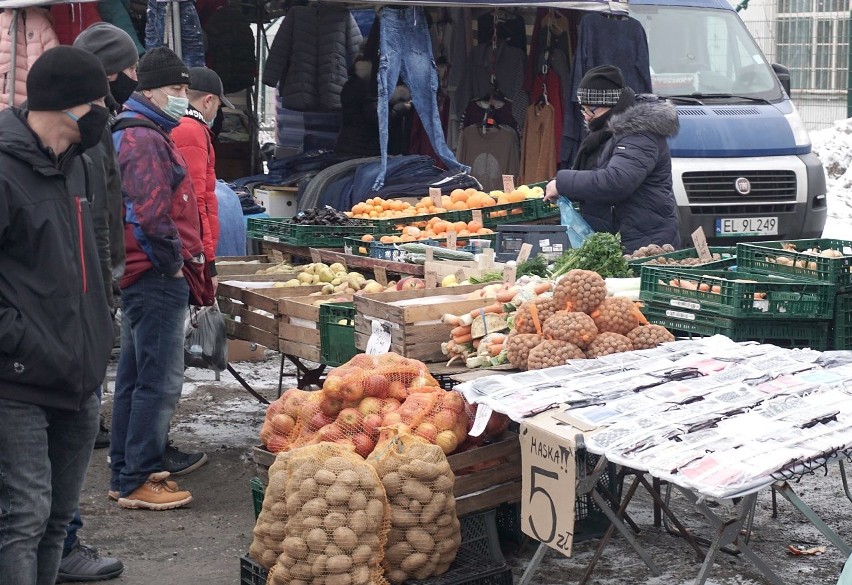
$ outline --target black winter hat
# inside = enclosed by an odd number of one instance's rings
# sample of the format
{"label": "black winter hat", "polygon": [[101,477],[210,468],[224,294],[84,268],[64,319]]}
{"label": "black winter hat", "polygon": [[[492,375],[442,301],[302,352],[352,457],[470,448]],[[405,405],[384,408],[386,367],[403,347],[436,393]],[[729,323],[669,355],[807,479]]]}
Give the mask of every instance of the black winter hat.
{"label": "black winter hat", "polygon": [[27,95],[27,109],[34,111],[61,111],[100,99],[110,94],[108,80],[101,61],[93,54],[82,49],[69,46],[57,46],[43,53],[35,62],[28,73],[26,81]]}
{"label": "black winter hat", "polygon": [[120,28],[106,22],[97,22],[85,29],[74,41],[73,46],[87,51],[94,54],[101,60],[107,75],[116,74],[137,63],[139,58],[136,46],[129,34]]}
{"label": "black winter hat", "polygon": [[160,88],[173,85],[190,84],[190,78],[189,69],[171,49],[161,46],[147,51],[139,61],[137,72],[139,84],[137,90],[142,90]]}
{"label": "black winter hat", "polygon": [[617,66],[603,65],[591,69],[584,75],[579,84],[577,94],[578,101],[581,105],[613,107],[617,104],[625,85],[624,79],[621,71]]}

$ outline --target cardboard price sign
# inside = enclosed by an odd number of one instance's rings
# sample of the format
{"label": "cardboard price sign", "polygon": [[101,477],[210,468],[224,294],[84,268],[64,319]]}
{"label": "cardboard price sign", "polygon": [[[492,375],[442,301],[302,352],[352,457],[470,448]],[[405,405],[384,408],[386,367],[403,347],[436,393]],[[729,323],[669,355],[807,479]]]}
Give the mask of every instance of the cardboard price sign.
{"label": "cardboard price sign", "polygon": [[319,250],[311,247],[310,252],[311,259],[313,263],[321,263],[322,261],[321,255]]}
{"label": "cardboard price sign", "polygon": [[[575,447],[574,442],[536,424],[538,416],[521,424],[520,435],[522,462],[521,525],[523,532],[565,555],[570,557],[572,553],[575,513],[576,473]],[[566,430],[572,428],[565,425]]]}
{"label": "cardboard price sign", "polygon": [[388,281],[387,272],[386,268],[377,265],[374,269],[374,273],[376,281],[383,286],[388,286]]}
{"label": "cardboard price sign", "polygon": [[518,265],[519,265],[525,262],[529,259],[533,246],[529,243],[524,243],[521,247],[518,254],[516,261]]}
{"label": "cardboard price sign", "polygon": [[390,350],[391,344],[391,324],[382,320],[374,319],[371,325],[371,335],[368,341],[366,351],[367,355],[377,355],[386,353]]}
{"label": "cardboard price sign", "polygon": [[440,189],[433,187],[429,187],[429,197],[431,198],[432,204],[436,207],[442,207],[442,193]]}
{"label": "cardboard price sign", "polygon": [[711,261],[713,257],[708,245],[704,232],[703,227],[699,226],[691,235],[695,247],[699,258],[704,261]]}
{"label": "cardboard price sign", "polygon": [[514,177],[513,175],[502,175],[503,191],[506,193],[508,193],[515,190]]}
{"label": "cardboard price sign", "polygon": [[434,270],[430,270],[425,272],[425,285],[427,289],[432,289],[437,287],[438,278],[437,280],[437,274]]}
{"label": "cardboard price sign", "polygon": [[516,282],[517,278],[517,266],[510,265],[505,267],[503,273],[503,280],[504,284],[512,284]]}
{"label": "cardboard price sign", "polygon": [[456,250],[457,246],[457,232],[453,231],[446,232],[447,238],[447,248],[450,250]]}
{"label": "cardboard price sign", "polygon": [[482,210],[478,209],[473,209],[475,210],[471,210],[472,217],[472,221],[477,222],[483,225],[483,219]]}

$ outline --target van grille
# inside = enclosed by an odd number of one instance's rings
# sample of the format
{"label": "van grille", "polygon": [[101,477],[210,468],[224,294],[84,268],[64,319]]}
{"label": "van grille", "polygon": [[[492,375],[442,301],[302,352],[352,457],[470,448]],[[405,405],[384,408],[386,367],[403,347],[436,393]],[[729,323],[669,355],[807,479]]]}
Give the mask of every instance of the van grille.
{"label": "van grille", "polygon": [[793,213],[795,210],[795,204],[760,204],[756,205],[716,205],[698,206],[690,208],[692,215],[711,215],[718,216],[729,215],[752,214],[756,215]]}
{"label": "van grille", "polygon": [[[682,175],[685,190],[690,204],[710,204],[729,203],[739,205],[763,202],[796,202],[797,186],[795,171],[789,170],[767,170],[765,171],[715,171],[687,172]],[[747,178],[752,188],[748,194],[742,195],[736,191],[735,184],[738,178]]]}

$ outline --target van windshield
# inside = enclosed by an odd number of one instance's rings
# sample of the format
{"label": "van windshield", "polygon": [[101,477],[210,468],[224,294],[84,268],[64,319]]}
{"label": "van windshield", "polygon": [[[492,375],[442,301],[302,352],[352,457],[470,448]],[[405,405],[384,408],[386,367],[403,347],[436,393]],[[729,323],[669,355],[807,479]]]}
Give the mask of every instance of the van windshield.
{"label": "van windshield", "polygon": [[690,96],[697,99],[719,99],[731,102],[746,100],[777,102],[783,99],[783,92],[773,71],[736,13],[726,10],[686,7],[641,5],[631,4],[630,14],[644,26],[648,39],[653,88],[655,93],[662,96]]}

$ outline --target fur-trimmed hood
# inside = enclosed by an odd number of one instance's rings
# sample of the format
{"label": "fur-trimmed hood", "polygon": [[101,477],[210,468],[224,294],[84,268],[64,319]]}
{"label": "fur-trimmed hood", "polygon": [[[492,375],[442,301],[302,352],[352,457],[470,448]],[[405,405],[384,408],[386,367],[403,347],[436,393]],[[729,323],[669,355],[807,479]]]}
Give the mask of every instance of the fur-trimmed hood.
{"label": "fur-trimmed hood", "polygon": [[653,95],[636,95],[635,103],[623,112],[613,115],[608,125],[609,129],[617,136],[646,133],[651,133],[666,137],[673,137],[679,130],[679,121],[676,108],[663,99]]}

